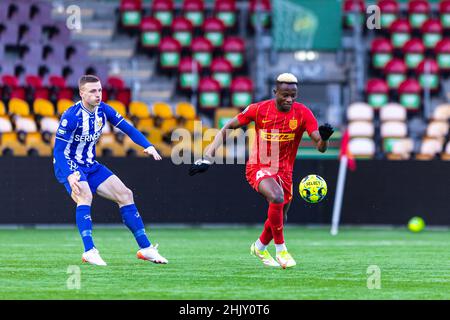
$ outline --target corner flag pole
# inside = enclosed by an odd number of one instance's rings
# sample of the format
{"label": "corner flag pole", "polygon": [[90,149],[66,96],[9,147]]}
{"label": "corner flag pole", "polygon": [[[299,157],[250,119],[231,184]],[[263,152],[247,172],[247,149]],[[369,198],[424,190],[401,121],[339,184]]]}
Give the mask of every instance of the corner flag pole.
{"label": "corner flag pole", "polygon": [[344,193],[344,189],[347,170],[347,166],[348,160],[347,155],[343,154],[340,160],[340,162],[337,185],[336,190],[336,194],[334,202],[331,232],[330,230],[331,235],[337,235],[338,231],[340,217],[341,213],[342,203]]}

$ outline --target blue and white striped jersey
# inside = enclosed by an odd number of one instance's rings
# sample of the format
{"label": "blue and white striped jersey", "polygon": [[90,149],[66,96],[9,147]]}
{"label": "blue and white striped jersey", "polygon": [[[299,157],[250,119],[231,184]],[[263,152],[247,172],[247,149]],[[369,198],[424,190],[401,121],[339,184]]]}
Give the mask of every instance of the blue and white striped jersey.
{"label": "blue and white striped jersey", "polygon": [[95,146],[101,135],[102,130],[108,120],[113,125],[117,127],[124,119],[121,114],[117,112],[110,106],[102,102],[93,112],[84,107],[81,101],[72,106],[63,113],[55,138],[67,142],[64,152],[65,159],[74,161],[77,165],[88,166],[96,162],[95,158],[96,152]]}

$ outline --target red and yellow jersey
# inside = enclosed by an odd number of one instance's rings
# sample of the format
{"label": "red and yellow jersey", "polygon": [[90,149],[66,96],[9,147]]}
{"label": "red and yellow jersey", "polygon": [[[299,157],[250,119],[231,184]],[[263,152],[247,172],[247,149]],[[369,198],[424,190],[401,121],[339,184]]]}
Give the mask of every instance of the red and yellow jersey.
{"label": "red and yellow jersey", "polygon": [[256,136],[250,157],[247,163],[247,167],[255,166],[259,168],[269,168],[272,173],[281,172],[292,173],[294,161],[296,157],[298,149],[304,130],[310,135],[313,131],[318,130],[318,126],[317,121],[310,109],[298,102],[294,102],[289,112],[281,112],[276,108],[275,99],[255,103],[250,105],[238,115],[238,120],[241,125],[246,125],[253,121],[255,122]]}

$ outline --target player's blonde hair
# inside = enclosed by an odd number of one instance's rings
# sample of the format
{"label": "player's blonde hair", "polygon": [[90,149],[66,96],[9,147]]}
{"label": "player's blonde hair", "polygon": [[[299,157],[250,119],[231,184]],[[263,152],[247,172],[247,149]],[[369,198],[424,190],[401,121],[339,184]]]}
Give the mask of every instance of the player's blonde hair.
{"label": "player's blonde hair", "polygon": [[80,90],[82,86],[87,83],[91,83],[100,82],[100,80],[97,76],[93,75],[84,75],[80,77],[78,81],[78,86]]}
{"label": "player's blonde hair", "polygon": [[297,84],[298,82],[297,78],[291,73],[283,73],[279,75],[276,80],[279,83],[290,83]]}

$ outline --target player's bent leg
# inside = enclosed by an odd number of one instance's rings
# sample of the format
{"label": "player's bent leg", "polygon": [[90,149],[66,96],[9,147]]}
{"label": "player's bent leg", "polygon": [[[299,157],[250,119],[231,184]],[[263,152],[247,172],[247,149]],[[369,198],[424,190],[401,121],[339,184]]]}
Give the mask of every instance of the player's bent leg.
{"label": "player's bent leg", "polygon": [[157,245],[153,246],[146,235],[144,223],[135,205],[132,191],[124,185],[124,184],[116,175],[112,175],[99,185],[97,189],[97,194],[112,201],[116,202],[119,206],[123,222],[133,234],[140,248],[136,255],[140,259],[163,264],[168,263],[167,259],[160,255],[157,249]]}

